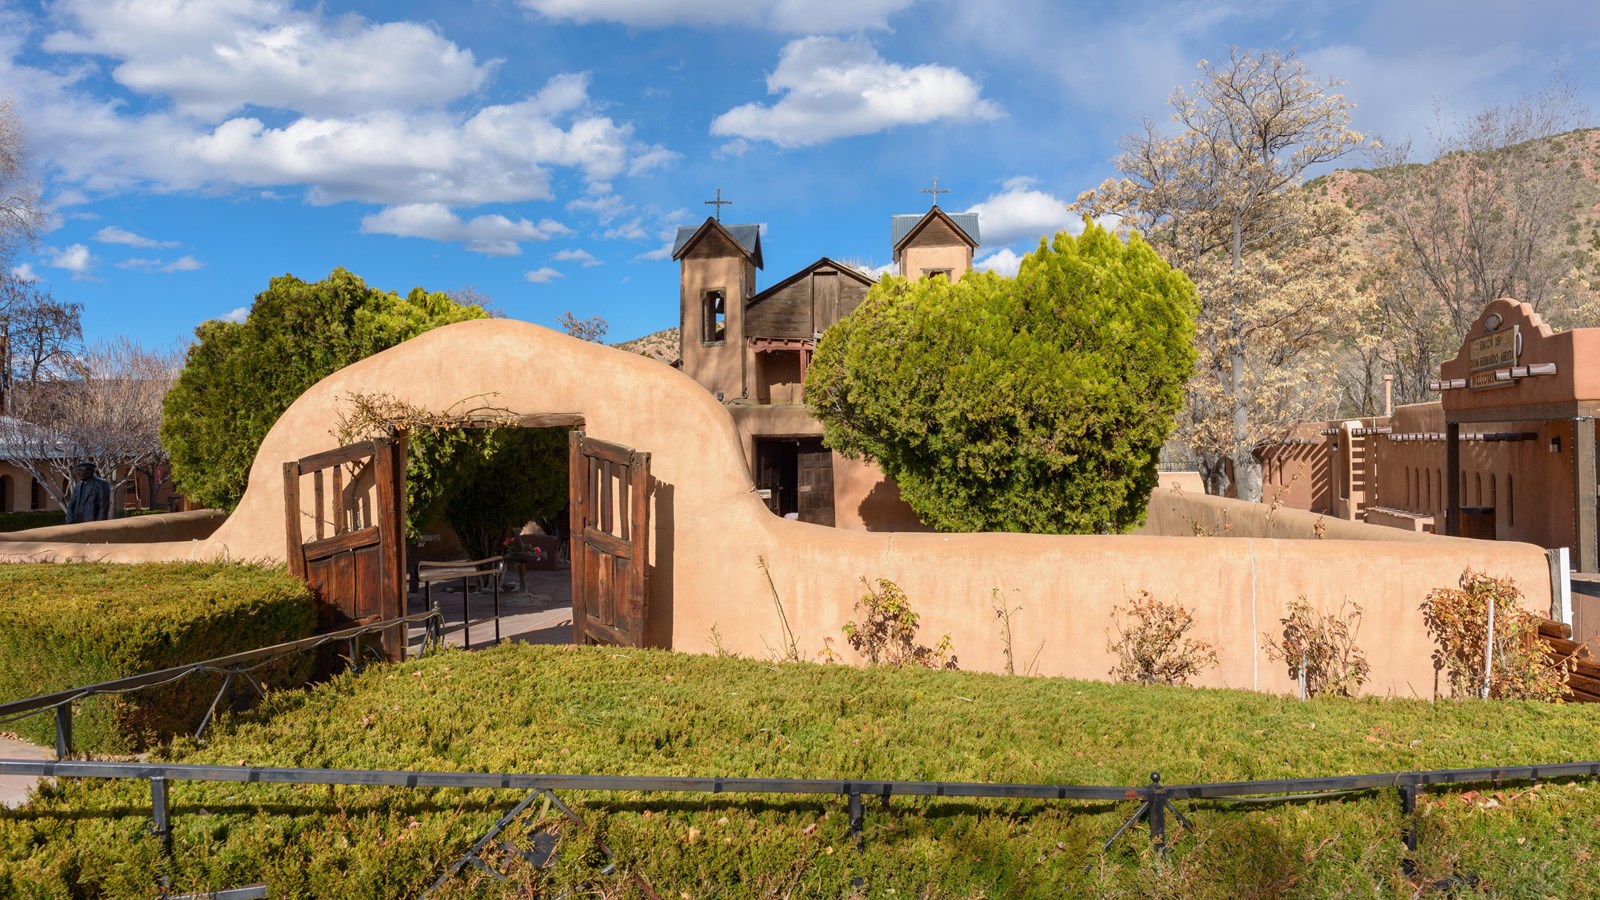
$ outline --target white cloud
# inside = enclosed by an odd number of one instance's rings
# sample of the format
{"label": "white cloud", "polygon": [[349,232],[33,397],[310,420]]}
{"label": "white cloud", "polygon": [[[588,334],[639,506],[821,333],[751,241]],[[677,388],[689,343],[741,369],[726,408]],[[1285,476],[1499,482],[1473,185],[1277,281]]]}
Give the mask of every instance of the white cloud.
{"label": "white cloud", "polygon": [[676,25],[747,26],[794,32],[849,32],[873,28],[886,28],[889,16],[911,6],[917,0],[521,0],[524,6],[550,18],[584,23],[598,21],[616,22],[632,27],[660,27]]}
{"label": "white cloud", "polygon": [[1003,248],[985,257],[977,260],[973,263],[974,269],[991,271],[1004,276],[1013,277],[1017,275],[1022,258],[1009,248]]}
{"label": "white cloud", "polygon": [[769,107],[750,102],[717,116],[710,127],[712,135],[768,141],[786,147],[813,145],[842,137],[869,134],[899,125],[924,124],[940,120],[965,121],[994,118],[1002,114],[997,105],[981,97],[981,87],[958,69],[930,64],[910,67],[884,61],[866,40],[808,37],[790,42],[781,52],[777,68],[766,78],[768,93],[783,95]]}
{"label": "white cloud", "polygon": [[631,211],[634,207],[625,203],[619,195],[612,193],[603,193],[573,200],[567,203],[565,208],[570,211],[586,212],[595,216],[602,225],[608,224],[621,215]]}
{"label": "white cloud", "polygon": [[119,244],[145,248],[171,248],[179,246],[179,241],[158,241],[121,228],[116,226],[109,226],[99,230],[94,236],[94,240],[102,243]]}
{"label": "white cloud", "polygon": [[1004,183],[1003,190],[972,206],[969,211],[978,213],[980,234],[986,246],[1006,246],[1025,239],[1035,244],[1040,237],[1051,236],[1064,229],[1076,234],[1082,231],[1081,215],[1067,210],[1067,201],[1033,188],[1033,180],[1025,178],[1011,178]]}
{"label": "white cloud", "polygon": [[652,250],[642,253],[635,257],[635,260],[639,260],[656,261],[670,259],[674,245],[674,241],[669,239],[662,245]]}
{"label": "white cloud", "polygon": [[740,158],[750,149],[751,144],[743,138],[739,138],[721,144],[713,150],[713,157],[717,159]]}
{"label": "white cloud", "polygon": [[644,227],[642,218],[635,218],[627,222],[605,231],[602,235],[607,239],[642,240],[649,238],[649,234]]}
{"label": "white cloud", "polygon": [[551,258],[554,261],[577,261],[584,267],[593,267],[602,265],[601,261],[583,249],[564,249],[554,254]]}
{"label": "white cloud", "polygon": [[646,173],[654,169],[666,167],[680,159],[682,155],[658,145],[651,145],[647,147],[641,146],[636,151],[628,168],[628,175],[635,176]]}
{"label": "white cloud", "polygon": [[603,181],[638,167],[661,166],[669,154],[663,148],[636,141],[632,125],[595,112],[588,96],[587,74],[560,74],[522,100],[462,110],[372,108],[352,114],[240,115],[207,122],[168,107],[156,95],[138,95],[135,102],[99,96],[92,75],[96,64],[77,56],[45,56],[47,67],[25,65],[22,35],[0,28],[0,82],[13,94],[37,158],[50,160],[54,191],[81,202],[130,191],[221,191],[248,187],[250,195],[298,187],[313,204],[354,200],[386,205],[429,203],[463,206],[552,199],[552,168],[576,169],[588,181]]}
{"label": "white cloud", "polygon": [[545,219],[536,224],[526,219],[511,219],[502,215],[481,215],[465,221],[443,204],[420,203],[389,207],[363,218],[360,229],[363,233],[425,238],[438,241],[464,243],[469,251],[489,255],[513,256],[522,253],[518,242],[531,240],[544,241],[553,236],[569,234],[571,230],[557,221]]}
{"label": "white cloud", "polygon": [[526,272],[525,277],[527,281],[537,284],[543,284],[548,283],[557,278],[564,277],[562,273],[550,267],[546,266],[538,269]]}
{"label": "white cloud", "polygon": [[52,267],[62,269],[72,272],[75,279],[87,276],[95,261],[93,256],[85,245],[79,243],[75,243],[62,250],[52,250],[46,251],[54,254],[46,264]]}
{"label": "white cloud", "polygon": [[39,281],[40,277],[35,271],[32,264],[25,262],[13,267],[10,271],[12,276],[19,281],[27,283]]}
{"label": "white cloud", "polygon": [[176,260],[170,262],[157,258],[141,258],[135,257],[122,260],[115,264],[117,268],[126,269],[141,269],[147,271],[159,271],[169,273],[198,270],[205,265],[188,254]]}
{"label": "white cloud", "polygon": [[228,0],[224,2],[174,2],[170,0],[124,0],[115,4],[88,0],[62,0],[51,11],[73,23],[71,28],[48,35],[42,45],[51,52],[101,55],[118,61],[110,73],[119,84],[139,93],[169,97],[180,112],[205,117],[222,115],[248,105],[320,114],[345,114],[378,108],[412,108],[442,104],[480,89],[496,63],[477,64],[471,51],[460,48],[425,25],[412,22],[373,23],[355,15],[328,17],[318,10],[301,12],[282,0]]}
{"label": "white cloud", "polygon": [[221,316],[215,317],[223,321],[241,324],[247,319],[250,311],[249,307],[238,307]]}

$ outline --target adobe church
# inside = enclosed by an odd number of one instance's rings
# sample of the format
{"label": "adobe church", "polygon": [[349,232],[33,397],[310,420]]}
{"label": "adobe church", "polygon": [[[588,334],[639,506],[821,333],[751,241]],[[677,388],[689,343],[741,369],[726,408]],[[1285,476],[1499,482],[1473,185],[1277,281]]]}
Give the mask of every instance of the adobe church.
{"label": "adobe church", "polygon": [[[865,273],[825,257],[761,291],[756,291],[756,272],[764,267],[758,225],[722,223],[718,214],[696,227],[679,227],[671,257],[680,263],[680,347],[682,370],[722,401],[736,423],[758,492],[775,514],[818,524],[868,531],[927,531],[902,498],[895,483],[871,463],[847,459],[822,445],[823,425],[806,413],[802,386],[817,340],[824,330],[857,308],[875,281]],[[977,213],[946,213],[937,205],[938,187],[934,184],[934,203],[926,213],[892,216],[891,237],[894,264],[907,278],[942,277],[956,280],[970,270],[980,242]],[[718,191],[717,210],[724,204]]]}

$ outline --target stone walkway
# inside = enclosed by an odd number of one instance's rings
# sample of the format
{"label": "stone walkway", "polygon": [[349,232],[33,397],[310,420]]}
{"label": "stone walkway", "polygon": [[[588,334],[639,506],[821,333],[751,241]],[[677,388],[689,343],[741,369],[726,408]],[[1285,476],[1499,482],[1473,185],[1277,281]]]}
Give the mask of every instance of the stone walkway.
{"label": "stone walkway", "polygon": [[[572,641],[572,612],[569,568],[527,572],[526,583],[517,585],[517,591],[501,590],[501,639],[536,644],[564,644]],[[0,775],[0,806],[13,808],[22,804],[38,779],[31,776]],[[0,735],[0,758],[53,759],[55,749]],[[463,599],[457,582],[454,590],[442,590],[440,584],[434,587],[433,600],[443,612],[447,627],[462,623]],[[470,612],[475,620],[493,615],[493,595],[487,591],[470,595]],[[486,623],[471,628],[472,647],[488,647],[494,639],[494,623]],[[408,599],[408,613],[420,612],[425,608],[423,593],[417,592]],[[421,646],[423,629],[415,628],[409,635],[410,653]],[[465,636],[459,630],[447,636],[446,645],[461,647]],[[515,576],[508,576],[508,583],[516,583]]]}
{"label": "stone walkway", "polygon": [[[501,619],[500,634],[502,639],[534,644],[563,644],[572,642],[571,570],[564,567],[555,570],[528,571],[526,583],[518,584],[514,572],[504,578],[507,584],[517,584],[516,591],[502,590],[500,596]],[[447,627],[460,625],[463,620],[463,596],[458,582],[434,585],[432,595],[434,603],[443,613]],[[475,620],[491,617],[494,611],[493,594],[486,590],[473,593],[469,599],[471,617]],[[494,640],[495,628],[492,622],[475,626],[471,630],[471,647],[478,648],[487,646]],[[424,595],[417,591],[408,600],[408,614],[425,610]],[[418,627],[410,630],[408,645],[413,651],[421,645],[424,630]],[[459,630],[446,636],[448,646],[463,646],[464,633]]]}
{"label": "stone walkway", "polygon": [[[0,807],[15,808],[24,802],[38,779],[32,776],[12,775],[0,775]],[[0,736],[0,758],[15,759],[37,759],[44,760],[55,758],[54,749],[40,746],[8,736]]]}

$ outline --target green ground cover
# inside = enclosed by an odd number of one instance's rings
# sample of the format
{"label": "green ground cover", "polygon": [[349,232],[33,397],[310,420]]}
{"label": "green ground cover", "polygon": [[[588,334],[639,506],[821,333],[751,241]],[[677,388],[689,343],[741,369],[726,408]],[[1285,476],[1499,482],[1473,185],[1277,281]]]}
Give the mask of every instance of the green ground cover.
{"label": "green ground cover", "polygon": [[[1570,761],[1600,757],[1600,709],[1584,706],[1367,699],[1302,702],[1240,691],[1140,687],[954,672],[867,670],[600,648],[539,648],[516,645],[469,654],[453,651],[337,679],[310,692],[276,694],[263,708],[227,723],[207,747],[177,744],[162,754],[177,761],[295,766],[656,775],[838,777],[1140,785],[1155,768],[1171,783]],[[630,872],[646,877],[664,897],[1145,897],[1414,896],[1418,888],[1403,875],[1398,794],[1388,789],[1337,800],[1252,805],[1181,804],[1194,825],[1164,858],[1153,853],[1141,828],[1102,854],[1100,847],[1136,804],[895,799],[887,812],[868,804],[864,853],[851,846],[843,798],[764,799],[744,796],[577,794],[568,796]],[[182,890],[268,882],[271,897],[393,897],[417,894],[521,795],[513,792],[175,783],[175,852],[169,864],[148,832],[149,796],[145,782],[57,784],[22,811],[0,814],[0,897],[149,897],[159,872]],[[1575,782],[1429,790],[1421,807],[1419,865],[1424,882],[1471,874],[1487,896],[1600,897],[1592,836],[1600,821],[1600,784]],[[553,896],[587,882],[592,896],[636,896],[623,876],[599,877],[589,842],[569,832],[555,867],[540,873],[522,869],[515,887],[460,880],[445,896]]]}
{"label": "green ground cover", "polygon": [[[215,563],[73,564],[0,564],[0,703],[207,659],[308,636],[316,625],[313,599],[307,586],[281,568]],[[158,690],[88,699],[74,705],[74,744],[81,749],[110,753],[130,752],[196,726],[220,684],[220,678],[195,676]],[[273,665],[254,674],[273,684],[299,684],[309,672],[308,658]],[[47,713],[4,726],[36,741],[53,742],[54,718]]]}

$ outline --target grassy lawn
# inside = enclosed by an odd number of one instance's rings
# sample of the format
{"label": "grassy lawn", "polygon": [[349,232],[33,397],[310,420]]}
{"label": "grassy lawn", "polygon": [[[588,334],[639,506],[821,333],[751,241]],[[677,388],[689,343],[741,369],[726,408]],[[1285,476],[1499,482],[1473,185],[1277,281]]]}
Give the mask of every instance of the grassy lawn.
{"label": "grassy lawn", "polygon": [[[662,775],[827,777],[1141,785],[1155,769],[1173,783],[1571,761],[1600,758],[1600,707],[1367,700],[1300,702],[1239,691],[1154,688],[952,672],[867,670],[610,649],[516,646],[469,654],[453,651],[339,680],[310,693],[281,693],[255,713],[227,724],[205,748],[177,744],[164,754],[175,761],[298,766]],[[1401,818],[1396,791],[1377,791],[1334,802],[1181,805],[1196,827],[1158,858],[1142,828],[1099,850],[1136,804],[895,799],[888,812],[869,802],[862,854],[849,841],[843,798],[764,799],[744,796],[577,794],[566,796],[617,854],[623,869],[646,877],[664,897],[1412,896],[1417,888],[1402,874]],[[419,893],[521,795],[509,792],[175,783],[175,854],[169,865],[148,833],[148,787],[141,782],[60,785],[22,812],[0,814],[0,896],[150,897],[158,872],[183,889],[268,882],[272,897],[392,897]],[[1600,825],[1600,783],[1435,789],[1424,794],[1418,864],[1426,882],[1470,873],[1485,895],[1507,897],[1600,896],[1591,836]],[[603,896],[635,896],[626,878],[598,876],[594,847],[570,830],[555,866],[510,888],[464,878],[446,896],[552,896],[583,883]]]}

